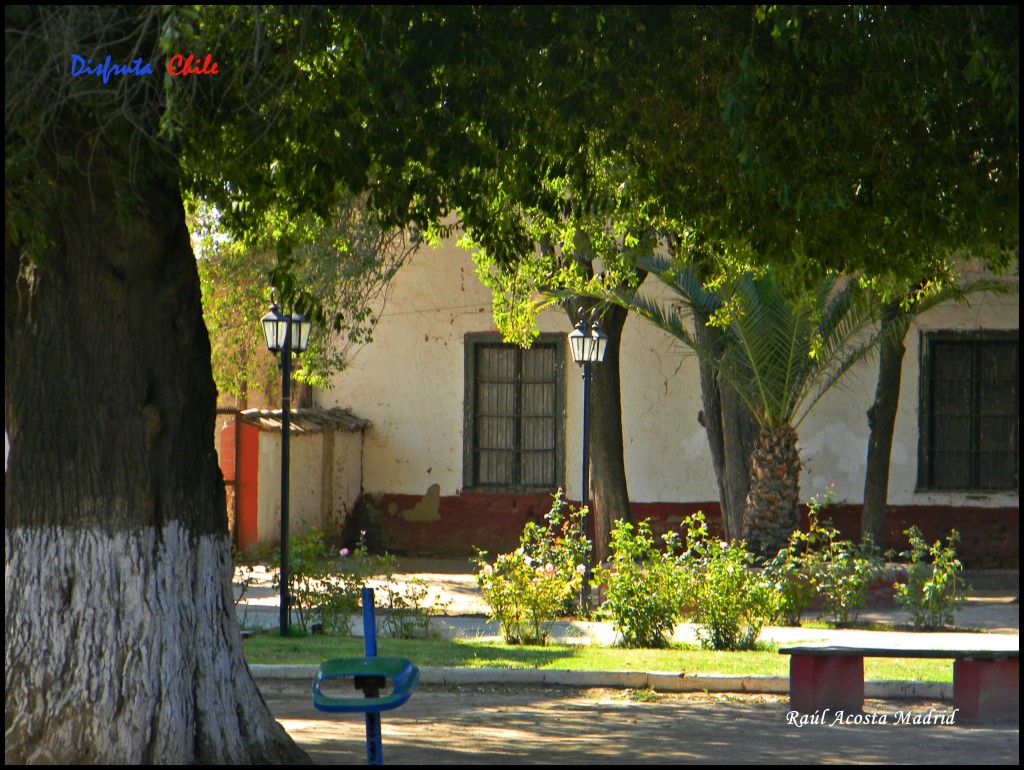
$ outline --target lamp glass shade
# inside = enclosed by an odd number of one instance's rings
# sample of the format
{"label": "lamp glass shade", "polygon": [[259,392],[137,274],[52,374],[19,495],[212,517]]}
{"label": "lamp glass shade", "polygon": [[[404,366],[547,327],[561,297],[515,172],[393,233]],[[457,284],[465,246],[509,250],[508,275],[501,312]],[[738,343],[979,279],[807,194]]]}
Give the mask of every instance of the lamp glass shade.
{"label": "lamp glass shade", "polygon": [[292,331],[291,342],[292,351],[296,353],[302,353],[307,349],[311,328],[311,323],[303,314],[293,314],[291,320],[291,327]]}
{"label": "lamp glass shade", "polygon": [[288,316],[280,312],[278,305],[275,303],[268,312],[261,320],[268,349],[272,352],[276,353],[281,351],[284,346],[288,323]]}
{"label": "lamp glass shade", "polygon": [[573,361],[578,364],[582,364],[587,360],[586,355],[587,354],[586,347],[588,336],[584,331],[582,321],[568,335],[568,341]]}
{"label": "lamp glass shade", "polygon": [[568,341],[572,357],[575,363],[579,364],[588,363],[599,363],[603,360],[607,346],[608,337],[597,321],[588,329],[585,321],[580,321],[568,336]]}
{"label": "lamp glass shade", "polygon": [[604,332],[599,323],[595,322],[592,327],[590,336],[591,340],[591,354],[589,358],[590,361],[596,363],[602,362],[607,348],[608,339],[608,335]]}

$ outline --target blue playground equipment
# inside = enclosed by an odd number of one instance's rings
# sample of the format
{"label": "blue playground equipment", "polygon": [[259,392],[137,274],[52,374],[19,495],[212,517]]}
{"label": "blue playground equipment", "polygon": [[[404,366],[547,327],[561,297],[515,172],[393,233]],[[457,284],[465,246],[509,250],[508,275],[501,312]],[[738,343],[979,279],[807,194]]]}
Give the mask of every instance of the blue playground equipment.
{"label": "blue playground equipment", "polygon": [[[383,765],[380,712],[397,708],[409,699],[419,679],[419,669],[408,660],[396,657],[378,657],[373,588],[363,588],[362,595],[365,657],[359,658],[341,658],[325,661],[319,666],[312,684],[313,705],[319,710],[327,712],[365,712],[368,765]],[[324,694],[320,686],[324,681],[337,678],[353,678],[355,690],[361,690],[364,697],[338,697]],[[391,693],[381,695],[391,681]]]}

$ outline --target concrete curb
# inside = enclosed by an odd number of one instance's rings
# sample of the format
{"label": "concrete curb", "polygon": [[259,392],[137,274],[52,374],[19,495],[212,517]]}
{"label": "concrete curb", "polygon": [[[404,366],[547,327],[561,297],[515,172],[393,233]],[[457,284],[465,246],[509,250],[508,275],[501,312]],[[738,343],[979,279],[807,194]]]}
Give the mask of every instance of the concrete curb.
{"label": "concrete curb", "polygon": [[[556,686],[580,688],[647,689],[662,693],[706,692],[711,693],[750,693],[784,695],[789,693],[789,677],[685,674],[665,672],[541,670],[533,669],[421,667],[421,684],[451,686],[469,686],[489,684],[512,686]],[[952,700],[952,683],[901,681],[865,681],[865,697],[881,699],[909,699]],[[251,665],[250,670],[256,679],[279,679],[312,681],[317,667],[312,665]]]}

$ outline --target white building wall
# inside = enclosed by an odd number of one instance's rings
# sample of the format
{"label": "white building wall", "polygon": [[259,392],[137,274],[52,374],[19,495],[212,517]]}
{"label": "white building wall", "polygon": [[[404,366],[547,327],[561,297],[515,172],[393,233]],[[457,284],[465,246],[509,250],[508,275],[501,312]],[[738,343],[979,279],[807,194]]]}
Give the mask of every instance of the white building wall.
{"label": "white building wall", "polygon": [[[436,485],[441,496],[456,495],[462,486],[465,335],[493,331],[490,292],[477,280],[471,256],[449,243],[439,248],[424,248],[399,272],[371,344],[356,352],[349,369],[335,377],[332,389],[320,395],[320,405],[348,407],[372,423],[365,436],[362,483],[365,493],[425,494]],[[627,322],[621,352],[621,368],[626,466],[631,498],[637,502],[700,502],[717,500],[717,490],[704,432],[696,420],[701,407],[696,359],[678,341],[633,316]],[[942,307],[921,318],[908,335],[899,413],[892,456],[890,504],[1017,506],[1019,495],[916,494],[920,337],[921,331],[956,328],[1018,328],[1018,297],[981,297],[967,306]],[[868,432],[866,413],[875,389],[874,363],[855,371],[846,382],[829,394],[799,428],[804,469],[801,488],[805,500],[834,484],[837,502],[861,502]],[[582,390],[578,369],[569,360],[566,375],[566,477],[568,497],[579,499]],[[555,309],[541,315],[540,331],[566,334],[572,329],[563,311]],[[654,282],[643,289],[658,291]]]}
{"label": "white building wall", "polygon": [[1019,330],[1019,295],[985,295],[971,298],[968,304],[947,304],[922,316],[908,335],[903,373],[903,385],[897,422],[893,458],[893,469],[890,482],[890,496],[917,505],[952,505],[967,504],[980,507],[1019,506],[1019,493],[916,493],[914,488],[916,483],[918,462],[918,431],[921,345],[922,333],[952,329],[975,330]]}
{"label": "white building wall", "polygon": [[[301,435],[291,435],[289,442],[289,534],[303,533],[313,527],[322,529],[324,525],[321,511],[322,489],[322,436],[317,433]],[[259,490],[257,510],[257,524],[260,541],[279,538],[281,522],[280,492],[281,488],[281,432],[259,431]]]}
{"label": "white building wall", "polygon": [[[333,475],[333,499],[329,502],[330,508],[328,516],[322,525],[325,531],[339,531],[352,513],[362,489],[362,432],[335,431],[333,440],[333,465],[329,465],[327,471]],[[323,462],[330,464],[332,460],[328,455]],[[325,433],[321,439],[327,439]]]}

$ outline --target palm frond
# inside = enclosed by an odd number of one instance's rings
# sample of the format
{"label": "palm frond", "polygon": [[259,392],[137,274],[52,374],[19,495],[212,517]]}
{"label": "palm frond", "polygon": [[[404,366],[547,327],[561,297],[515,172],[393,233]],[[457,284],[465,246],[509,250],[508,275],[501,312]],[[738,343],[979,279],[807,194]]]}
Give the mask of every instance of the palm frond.
{"label": "palm frond", "polygon": [[[819,401],[854,367],[868,359],[888,335],[903,337],[913,317],[951,299],[964,300],[971,294],[984,291],[1006,294],[1017,290],[1016,284],[996,279],[985,279],[919,296],[896,324],[877,325],[877,310],[870,295],[853,280],[828,275],[808,292],[795,298],[788,296],[771,269],[761,275],[743,274],[721,290],[709,291],[700,280],[696,271],[659,255],[640,258],[637,266],[658,278],[679,300],[672,305],[642,294],[631,294],[609,289],[594,289],[589,296],[622,306],[680,340],[704,361],[715,367],[765,428],[788,424],[796,428]],[[702,342],[691,324],[702,323],[715,327],[714,343]]]}

